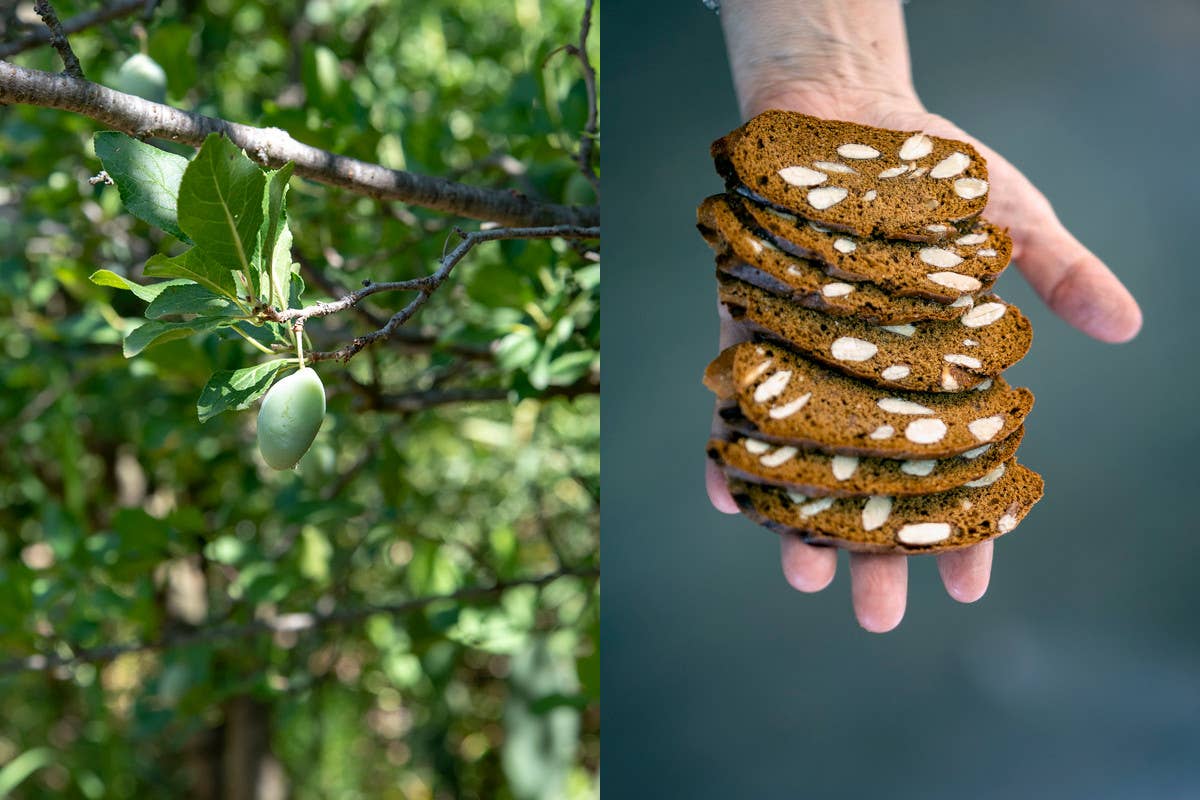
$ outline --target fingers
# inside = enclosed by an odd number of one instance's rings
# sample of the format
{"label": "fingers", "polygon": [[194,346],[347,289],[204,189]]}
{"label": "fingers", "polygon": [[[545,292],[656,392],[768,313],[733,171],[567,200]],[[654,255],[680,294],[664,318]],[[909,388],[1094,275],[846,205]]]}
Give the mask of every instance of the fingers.
{"label": "fingers", "polygon": [[[717,465],[706,458],[706,490],[711,503],[718,511],[728,514],[738,513],[739,510],[728,489],[726,477]],[[720,333],[719,346],[721,350],[751,338],[749,328],[734,321],[723,304],[718,303],[718,312],[720,320]],[[711,430],[714,437],[724,433],[724,426],[715,408]]]}
{"label": "fingers", "polygon": [[994,151],[975,141],[987,161],[991,186],[985,217],[1001,226],[1009,228],[1014,244],[1013,258],[1018,268],[1037,293],[1058,316],[1081,331],[1101,341],[1116,343],[1131,340],[1141,328],[1142,315],[1137,302],[1113,272],[1073,236],[1060,222],[1048,200],[1019,170]]}
{"label": "fingers", "polygon": [[709,499],[716,510],[726,514],[738,514],[739,509],[728,488],[726,477],[717,465],[711,459],[706,459],[706,488]]}
{"label": "fingers", "polygon": [[900,623],[906,609],[907,581],[907,557],[903,555],[880,555],[851,553],[850,560],[853,605],[858,622],[865,629],[874,633],[882,633],[892,630]]}
{"label": "fingers", "polygon": [[784,574],[789,584],[799,591],[809,593],[820,591],[829,585],[835,575],[837,562],[837,550],[830,547],[819,547],[805,543],[800,537],[792,534],[782,534],[781,539],[781,563]]}
{"label": "fingers", "polygon": [[944,553],[937,557],[939,571],[946,589],[950,596],[959,602],[968,603],[974,602],[982,597],[989,584],[993,554],[993,541],[987,541],[969,548]]}
{"label": "fingers", "polygon": [[1142,327],[1142,313],[1136,301],[1120,281],[1099,259],[1081,244],[1054,218],[1041,226],[1024,230],[1019,242],[1014,234],[1014,243],[1022,254],[1017,266],[1048,306],[1062,319],[1088,335],[1105,342],[1118,343],[1132,339]]}

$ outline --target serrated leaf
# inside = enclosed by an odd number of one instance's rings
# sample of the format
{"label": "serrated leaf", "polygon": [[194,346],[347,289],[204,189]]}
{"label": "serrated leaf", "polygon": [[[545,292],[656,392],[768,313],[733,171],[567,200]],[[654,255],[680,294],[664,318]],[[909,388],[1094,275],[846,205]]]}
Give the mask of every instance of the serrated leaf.
{"label": "serrated leaf", "polygon": [[228,318],[209,318],[205,317],[182,322],[165,322],[156,320],[145,323],[126,335],[123,345],[123,351],[126,358],[130,358],[153,346],[176,339],[183,338],[201,332],[209,331],[222,326],[232,324]]}
{"label": "serrated leaf", "polygon": [[178,223],[177,202],[181,181],[189,162],[186,158],[166,152],[119,132],[101,132],[94,135],[94,148],[105,170],[117,186],[122,201],[127,210],[136,217],[186,242],[191,242]]}
{"label": "serrated leaf", "polygon": [[200,421],[204,422],[227,410],[240,410],[248,407],[269,389],[278,371],[288,363],[288,359],[277,359],[236,371],[221,371],[214,373],[202,391],[197,404],[197,411]]}
{"label": "serrated leaf", "polygon": [[148,285],[144,285],[133,282],[111,270],[101,269],[91,274],[88,279],[96,285],[107,286],[130,291],[145,302],[152,302],[165,290],[170,287],[188,284],[188,281],[178,280],[170,280]]}
{"label": "serrated leaf", "polygon": [[180,182],[178,203],[179,225],[203,249],[205,258],[242,271],[252,278],[250,269],[256,256],[262,222],[265,176],[262,170],[245,156],[239,147],[219,134],[209,135],[194,159],[189,164]]}
{"label": "serrated leaf", "polygon": [[150,303],[145,312],[146,319],[157,319],[169,315],[192,314],[202,316],[230,316],[239,314],[239,309],[227,299],[196,283],[181,282],[181,285],[168,286]]}
{"label": "serrated leaf", "polygon": [[233,299],[237,297],[237,288],[230,268],[208,257],[198,248],[193,248],[177,256],[171,257],[161,254],[156,254],[149,259],[144,270],[145,275],[151,277],[172,277],[188,279],[208,288],[216,293]]}
{"label": "serrated leaf", "polygon": [[265,223],[263,237],[259,250],[263,257],[259,261],[260,281],[266,281],[269,289],[261,292],[272,306],[277,306],[287,300],[291,273],[291,253],[292,235],[287,225],[286,196],[294,164],[288,163],[283,167],[268,174],[264,202]]}

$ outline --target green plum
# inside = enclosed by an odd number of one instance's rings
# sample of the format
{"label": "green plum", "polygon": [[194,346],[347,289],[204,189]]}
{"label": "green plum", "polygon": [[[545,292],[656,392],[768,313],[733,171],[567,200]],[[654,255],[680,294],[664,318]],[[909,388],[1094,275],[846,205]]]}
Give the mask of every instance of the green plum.
{"label": "green plum", "polygon": [[326,408],[326,401],[323,385],[317,373],[310,367],[306,367],[278,381],[267,393],[259,410],[257,436],[259,449],[267,464],[278,471],[293,468],[311,446],[321,426]]}
{"label": "green plum", "polygon": [[125,93],[139,96],[157,103],[164,103],[166,98],[167,76],[162,67],[149,56],[140,53],[129,57],[109,80],[112,88]]}

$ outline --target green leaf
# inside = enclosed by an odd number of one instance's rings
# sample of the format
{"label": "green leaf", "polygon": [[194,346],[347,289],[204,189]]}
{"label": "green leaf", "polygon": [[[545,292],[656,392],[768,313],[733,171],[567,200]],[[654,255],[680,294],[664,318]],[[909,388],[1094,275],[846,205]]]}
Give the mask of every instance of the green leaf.
{"label": "green leaf", "polygon": [[145,312],[147,319],[156,319],[170,315],[193,314],[203,316],[227,316],[239,314],[239,309],[227,299],[198,284],[189,282],[167,287],[150,303]]}
{"label": "green leaf", "polygon": [[549,363],[547,370],[547,380],[549,385],[570,385],[588,373],[591,364],[596,354],[585,350],[566,353],[555,358]]}
{"label": "green leaf", "polygon": [[268,174],[264,211],[266,224],[262,241],[259,250],[263,256],[259,261],[260,283],[265,280],[270,288],[262,293],[270,304],[276,307],[287,300],[291,275],[291,255],[292,235],[287,225],[286,198],[293,164],[289,163],[283,167]]}
{"label": "green leaf", "polygon": [[237,288],[230,268],[210,258],[198,248],[193,248],[179,255],[171,257],[161,254],[154,255],[147,262],[144,272],[147,277],[171,277],[184,278],[202,285],[219,294],[233,299],[237,297]]}
{"label": "green leaf", "polygon": [[581,288],[585,290],[591,290],[595,289],[600,285],[601,277],[601,265],[598,263],[592,263],[575,270],[573,274],[576,281]]}
{"label": "green leaf", "polygon": [[302,297],[306,287],[304,281],[297,272],[293,269],[291,280],[291,287],[289,293],[289,303],[288,308],[300,308],[304,305]]}
{"label": "green leaf", "polygon": [[180,226],[202,248],[206,258],[248,273],[256,256],[261,226],[263,222],[264,173],[233,143],[219,134],[208,135],[200,150],[184,172],[179,189],[178,209]]}
{"label": "green leaf", "polygon": [[519,369],[529,366],[537,356],[540,350],[540,345],[531,329],[525,327],[521,327],[501,339],[496,352],[497,362],[503,369]]}
{"label": "green leaf", "polygon": [[94,135],[94,148],[105,170],[117,186],[122,201],[128,211],[136,217],[186,242],[192,242],[180,227],[177,218],[177,200],[182,178],[188,165],[187,159],[164,151],[119,132],[101,132]]}
{"label": "green leaf", "polygon": [[8,797],[23,782],[36,771],[55,762],[55,752],[47,747],[29,749],[0,768],[0,797]]}
{"label": "green leaf", "polygon": [[152,302],[165,290],[170,287],[184,285],[189,282],[181,280],[171,280],[148,285],[138,284],[107,269],[101,269],[91,274],[89,280],[96,285],[107,286],[131,291],[138,297],[147,302]]}
{"label": "green leaf", "polygon": [[227,410],[240,410],[248,407],[269,389],[278,371],[288,363],[288,359],[278,359],[235,371],[221,371],[214,373],[202,391],[197,406],[199,421],[204,422]]}
{"label": "green leaf", "polygon": [[140,326],[126,335],[123,346],[123,351],[126,358],[133,357],[148,348],[172,340],[186,337],[201,332],[210,331],[221,326],[231,324],[229,318],[219,317],[202,317],[184,322],[175,322],[151,321]]}

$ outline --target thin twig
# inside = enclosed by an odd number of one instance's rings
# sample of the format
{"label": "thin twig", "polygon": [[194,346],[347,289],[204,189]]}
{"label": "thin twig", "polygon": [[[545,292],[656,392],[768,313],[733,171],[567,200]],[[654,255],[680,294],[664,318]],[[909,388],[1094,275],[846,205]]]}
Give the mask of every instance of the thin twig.
{"label": "thin twig", "polygon": [[[147,0],[121,0],[109,6],[79,14],[62,23],[61,28],[64,34],[76,33],[85,29],[132,14],[147,7]],[[39,29],[19,40],[0,44],[0,58],[6,58],[19,53],[42,46],[51,42],[51,32],[47,29]]]}
{"label": "thin twig", "polygon": [[559,52],[566,52],[578,60],[581,66],[588,100],[588,115],[575,159],[581,172],[599,196],[600,187],[593,163],[593,153],[595,144],[598,138],[598,96],[595,71],[587,54],[587,40],[589,36],[594,0],[586,0],[582,19],[578,44],[566,44],[554,49],[546,57],[546,61]]}
{"label": "thin twig", "polygon": [[64,64],[64,70],[67,75],[80,79],[84,78],[83,70],[77,57],[72,49],[62,24],[49,0],[36,0],[34,8],[45,24],[49,32],[49,42],[59,54]]}
{"label": "thin twig", "polygon": [[296,175],[375,198],[398,200],[448,213],[510,225],[568,225],[591,226],[599,223],[599,208],[538,203],[519,193],[462,184],[436,177],[395,170],[333,153],[298,142],[285,129],[259,128],[176,109],[79,79],[20,67],[0,60],[0,103],[33,105],[78,113],[141,139],[156,137],[199,147],[210,133],[222,133],[263,166],[278,167],[294,161]]}
{"label": "thin twig", "polygon": [[449,594],[415,598],[398,602],[350,608],[328,612],[299,612],[238,624],[228,624],[190,630],[183,630],[152,641],[138,641],[92,648],[77,649],[69,656],[54,654],[36,654],[0,663],[0,676],[30,671],[43,671],[76,664],[106,662],[127,654],[166,650],[185,646],[240,639],[268,633],[304,633],[329,625],[354,623],[377,614],[400,615],[417,611],[440,602],[474,602],[494,597],[513,587],[524,586],[542,587],[564,577],[591,579],[599,577],[599,568],[585,568],[576,570],[559,570],[538,576],[496,582],[490,585],[466,588]]}
{"label": "thin twig", "polygon": [[485,242],[508,239],[546,239],[550,238],[595,239],[600,237],[600,228],[568,225],[525,228],[496,228],[466,232],[456,229],[463,241],[441,259],[439,269],[424,277],[402,281],[371,283],[334,301],[316,303],[300,309],[275,310],[266,308],[263,312],[264,318],[279,323],[291,322],[293,326],[302,325],[310,318],[327,316],[352,308],[363,299],[376,293],[396,291],[416,291],[417,296],[378,330],[356,338],[349,344],[335,351],[311,353],[310,360],[315,361],[333,359],[347,361],[368,345],[389,338],[422,307],[449,276],[456,265],[477,245]]}
{"label": "thin twig", "polygon": [[[435,348],[472,360],[494,361],[492,349],[486,345],[474,345],[460,342],[442,341],[434,328],[415,328],[403,327],[392,334],[392,342],[413,351],[426,351]],[[335,281],[302,253],[296,252],[293,257],[300,263],[305,280],[319,287],[324,293],[334,297],[349,293],[349,289]],[[372,325],[379,329],[386,324],[388,318],[369,308],[360,302],[353,309]]]}
{"label": "thin twig", "polygon": [[593,0],[586,0],[578,47],[575,54],[581,64],[588,100],[588,117],[581,139],[577,159],[583,174],[599,197],[600,187],[593,163],[593,151],[598,135],[598,97],[595,71],[587,54],[587,44],[594,4]]}

